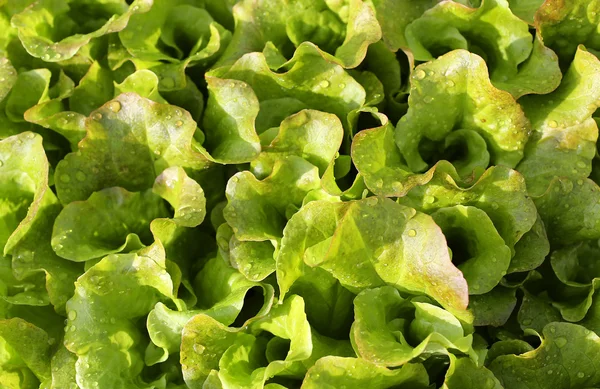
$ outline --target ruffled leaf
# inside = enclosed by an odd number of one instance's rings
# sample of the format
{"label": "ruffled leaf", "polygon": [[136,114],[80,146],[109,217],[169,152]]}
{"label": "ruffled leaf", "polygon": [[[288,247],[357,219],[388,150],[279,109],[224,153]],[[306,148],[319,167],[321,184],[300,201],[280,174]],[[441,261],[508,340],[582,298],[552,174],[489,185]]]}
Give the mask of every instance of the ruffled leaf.
{"label": "ruffled leaf", "polygon": [[486,58],[489,64],[490,79],[495,86],[511,93],[516,98],[529,93],[541,94],[548,93],[557,87],[561,77],[558,60],[554,52],[544,46],[542,41],[538,39],[534,40],[528,30],[528,24],[514,15],[509,8],[509,3],[505,0],[483,0],[477,9],[470,8],[458,2],[448,1],[442,2],[427,11],[419,18],[406,27],[406,38],[416,60],[427,61],[452,49],[467,49]]}
{"label": "ruffled leaf", "polygon": [[551,387],[561,389],[593,387],[600,382],[600,376],[598,362],[598,355],[600,351],[600,340],[597,335],[578,325],[567,323],[551,323],[546,326],[543,331],[542,343],[536,350],[520,355],[504,355],[494,359],[489,368],[505,388],[513,388],[518,389]]}
{"label": "ruffled leaf", "polygon": [[[72,58],[82,46],[86,45],[91,40],[113,32],[119,31],[125,28],[133,14],[147,12],[152,6],[153,0],[137,0],[128,6],[126,2],[118,0],[106,1],[94,1],[88,2],[82,7],[74,1],[48,0],[40,0],[11,18],[11,25],[18,30],[18,36],[28,53],[33,56],[51,62],[56,62]],[[94,16],[94,20],[87,19],[90,14]],[[86,29],[93,32],[85,33]]]}
{"label": "ruffled leaf", "polygon": [[[456,50],[419,67],[413,74],[408,114],[400,120],[396,129],[396,142],[411,170],[415,172],[423,171],[432,165],[438,159],[449,159],[456,167],[473,166],[468,170],[463,169],[462,174],[467,175],[478,171],[474,168],[485,169],[488,163],[485,158],[481,158],[482,149],[490,154],[489,162],[493,165],[505,165],[514,168],[522,158],[524,149],[530,133],[529,123],[521,108],[510,94],[496,88],[489,82],[486,66],[481,57],[463,50]],[[484,140],[485,147],[478,146]],[[457,130],[464,130],[459,135]],[[466,150],[461,154],[460,149]]]}
{"label": "ruffled leaf", "polygon": [[92,192],[108,187],[119,186],[131,191],[138,191],[151,187],[155,179],[161,171],[170,166],[179,166],[199,171],[210,165],[207,157],[191,148],[196,126],[188,114],[173,106],[156,103],[134,94],[126,93],[109,102],[92,114],[86,121],[87,135],[80,143],[78,152],[70,154],[58,164],[56,171],[56,181],[58,196],[65,205],[73,201],[87,199]]}
{"label": "ruffled leaf", "polygon": [[340,203],[314,201],[304,206],[287,224],[277,260],[277,270],[278,282],[283,296],[303,273],[305,267],[320,267],[332,274],[344,286],[352,290],[359,290],[388,284],[406,292],[427,294],[453,313],[464,316],[467,303],[467,284],[459,270],[451,264],[445,239],[437,226],[430,217],[387,199],[368,198],[363,200]]}

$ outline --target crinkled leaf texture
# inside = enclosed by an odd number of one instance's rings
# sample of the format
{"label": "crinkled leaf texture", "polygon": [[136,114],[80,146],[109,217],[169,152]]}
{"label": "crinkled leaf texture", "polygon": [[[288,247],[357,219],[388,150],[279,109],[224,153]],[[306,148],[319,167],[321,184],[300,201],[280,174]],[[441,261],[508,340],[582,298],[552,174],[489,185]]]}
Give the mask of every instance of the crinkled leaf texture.
{"label": "crinkled leaf texture", "polygon": [[428,61],[452,49],[466,49],[487,59],[491,81],[497,87],[507,91],[517,98],[526,94],[545,94],[555,89],[560,81],[561,75],[556,54],[545,46],[541,39],[532,37],[528,30],[528,24],[511,13],[508,0],[483,0],[478,8],[474,9],[453,1],[442,1],[407,26],[406,31],[407,42],[416,60]]}
{"label": "crinkled leaf texture", "polygon": [[279,375],[292,379],[301,380],[312,365],[320,358],[328,355],[347,356],[352,354],[348,341],[336,341],[322,336],[312,330],[304,312],[304,302],[301,297],[292,295],[281,304],[275,306],[267,315],[247,324],[247,328],[234,329],[226,327],[209,316],[200,314],[191,319],[183,330],[182,359],[184,377],[189,387],[198,389],[209,382],[217,382],[224,387],[263,388],[267,380]]}
{"label": "crinkled leaf texture", "polygon": [[301,0],[285,4],[275,0],[249,1],[245,0],[238,3],[234,8],[234,17],[236,21],[236,27],[231,43],[219,61],[219,65],[229,65],[246,53],[262,51],[266,44],[270,44],[283,51],[291,45],[298,46],[307,41],[318,45],[322,54],[329,60],[338,63],[346,68],[356,68],[365,57],[368,47],[381,39],[381,29],[372,8],[363,0],[350,0],[344,4],[321,0]]}
{"label": "crinkled leaf texture", "polygon": [[[102,1],[90,1],[82,7],[77,1],[49,0],[41,0],[34,3],[11,19],[12,26],[17,29],[19,38],[29,54],[45,61],[61,61],[73,57],[81,47],[85,45],[91,40],[113,32],[119,31],[125,28],[133,14],[147,12],[153,5],[153,0],[137,0],[128,6],[126,2],[118,0]],[[93,29],[90,33],[81,33],[81,31]],[[104,20],[106,22],[98,26],[98,22]],[[97,19],[89,20],[92,15]],[[72,18],[75,14],[77,19]]]}
{"label": "crinkled leaf texture", "polygon": [[451,264],[446,241],[439,228],[429,216],[384,198],[371,197],[363,200],[344,202],[313,201],[304,206],[287,224],[277,259],[277,277],[283,298],[294,282],[303,276],[307,267],[319,267],[330,273],[344,286],[354,291],[385,285],[391,285],[405,292],[429,295],[451,312],[463,318],[469,316],[465,310],[468,298],[467,284],[461,272]]}
{"label": "crinkled leaf texture", "polygon": [[378,195],[403,197],[411,188],[428,182],[437,168],[448,173],[455,169],[454,174],[471,181],[479,177],[489,165],[501,165],[515,167],[523,157],[524,149],[530,133],[530,124],[520,106],[511,95],[492,86],[487,75],[485,63],[480,57],[463,50],[455,50],[435,60],[419,66],[412,76],[408,113],[399,121],[395,131],[386,118],[382,118],[382,126],[363,131],[356,135],[352,148],[352,156],[358,170],[364,176],[367,187]]}
{"label": "crinkled leaf texture", "polygon": [[211,161],[203,149],[195,146],[194,135],[197,126],[188,113],[177,107],[165,104],[156,103],[132,93],[124,93],[95,111],[86,120],[87,135],[79,144],[79,151],[70,154],[57,165],[56,172],[56,181],[58,196],[63,204],[79,200],[86,200],[92,193],[101,189],[118,186],[134,192],[152,187],[157,176],[168,166],[178,166],[192,170],[201,170],[209,167]]}
{"label": "crinkled leaf texture", "polygon": [[60,204],[48,185],[48,171],[49,167],[42,144],[42,138],[32,133],[23,133],[0,141],[0,160],[2,164],[0,172],[0,187],[2,191],[2,210],[0,214],[3,220],[0,238],[0,243],[3,248],[3,261],[10,265],[8,271],[12,270],[11,278],[11,295],[6,294],[9,289],[7,285],[2,297],[11,303],[31,305],[46,305],[51,302],[59,311],[64,311],[64,305],[73,292],[73,282],[82,269],[56,256],[50,245],[50,236],[54,219],[61,209]]}
{"label": "crinkled leaf texture", "polygon": [[412,300],[402,298],[397,290],[389,285],[380,288],[363,290],[354,300],[355,318],[351,332],[351,340],[357,355],[366,360],[389,367],[395,367],[404,365],[409,362],[427,358],[432,355],[448,355],[455,351],[470,355],[477,361],[478,357],[472,348],[472,335],[467,334],[460,321],[450,313],[435,305],[416,298]]}
{"label": "crinkled leaf texture", "polygon": [[600,382],[599,364],[600,340],[596,334],[579,325],[568,323],[551,323],[544,327],[541,346],[535,350],[519,355],[505,355],[497,357],[491,364],[489,368],[505,388],[541,388],[551,387],[563,389],[593,387],[597,386]]}

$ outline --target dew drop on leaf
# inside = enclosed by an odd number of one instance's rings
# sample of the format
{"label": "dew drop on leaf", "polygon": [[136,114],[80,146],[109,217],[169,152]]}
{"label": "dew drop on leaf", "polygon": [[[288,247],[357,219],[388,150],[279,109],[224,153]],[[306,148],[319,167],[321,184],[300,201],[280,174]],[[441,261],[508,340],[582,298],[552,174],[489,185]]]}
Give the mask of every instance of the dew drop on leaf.
{"label": "dew drop on leaf", "polygon": [[117,101],[113,101],[108,104],[108,107],[112,112],[117,113],[121,110],[121,103]]}
{"label": "dew drop on leaf", "polygon": [[421,80],[425,78],[426,76],[426,72],[421,69],[419,69],[415,71],[414,78],[418,80]]}

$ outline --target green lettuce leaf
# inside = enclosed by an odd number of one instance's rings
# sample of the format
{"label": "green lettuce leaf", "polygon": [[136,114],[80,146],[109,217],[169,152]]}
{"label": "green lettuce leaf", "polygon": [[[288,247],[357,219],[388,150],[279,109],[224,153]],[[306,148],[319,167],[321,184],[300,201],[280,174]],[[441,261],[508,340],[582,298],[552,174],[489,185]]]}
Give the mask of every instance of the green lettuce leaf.
{"label": "green lettuce leaf", "polygon": [[[118,187],[114,187],[95,192],[85,201],[73,202],[67,205],[57,218],[53,231],[53,247],[56,253],[65,258],[75,261],[86,261],[90,259],[103,257],[110,254],[119,252],[129,246],[137,249],[145,242],[152,241],[152,235],[150,231],[150,221],[156,218],[169,216],[161,198],[150,191],[132,193]],[[81,228],[81,215],[85,215],[86,220],[90,222],[87,227]]]}
{"label": "green lettuce leaf", "polygon": [[[75,89],[66,89],[63,94],[46,102],[33,106],[25,112],[24,116],[27,121],[52,130],[64,136],[71,144],[72,150],[77,151],[77,145],[86,135],[85,119],[96,109],[120,94],[131,92],[159,103],[168,103],[158,91],[159,80],[157,75],[149,70],[139,70],[127,76],[121,83],[117,83],[117,75],[96,61],[90,67]],[[203,105],[203,97],[196,89],[189,87],[184,89],[173,100],[177,101],[178,105],[187,109],[197,118],[202,110],[198,105]],[[167,92],[163,92],[164,96],[171,97]],[[68,110],[66,104],[68,100]]]}
{"label": "green lettuce leaf", "polygon": [[303,299],[297,296],[291,296],[282,303],[274,307],[267,315],[252,322],[247,330],[243,327],[239,329],[229,329],[206,315],[200,314],[191,319],[184,328],[182,348],[182,362],[185,380],[190,388],[202,387],[205,382],[215,381],[224,388],[263,388],[268,379],[279,376],[294,380],[302,380],[307,370],[321,357],[327,355],[345,356],[352,354],[348,342],[336,341],[323,337],[312,330],[305,316]]}
{"label": "green lettuce leaf", "polygon": [[[261,108],[256,119],[256,133],[261,134],[268,129],[279,125],[283,119],[303,109],[308,108],[336,114],[347,129],[347,117],[350,112],[361,107],[365,102],[366,94],[363,87],[339,65],[326,59],[316,46],[308,42],[300,45],[296,50],[293,57],[276,72],[270,69],[263,53],[250,53],[243,56],[229,67],[218,68],[208,73],[209,76],[242,81],[250,86],[258,99]],[[211,115],[209,106],[206,114]],[[238,107],[235,103],[232,108]]]}
{"label": "green lettuce leaf", "polygon": [[287,220],[301,207],[308,193],[321,189],[321,177],[333,162],[341,144],[344,131],[339,119],[334,115],[312,110],[304,110],[285,119],[281,124],[275,137],[267,144],[263,146],[262,151],[250,164],[250,171],[239,172],[229,180],[226,191],[228,201],[223,211],[223,215],[234,234],[228,245],[232,263],[251,280],[262,280],[275,270],[274,247],[283,234],[283,230]]}
{"label": "green lettuce leaf", "polygon": [[[489,83],[485,64],[481,57],[463,50],[456,50],[419,67],[413,74],[408,114],[400,120],[396,129],[396,142],[411,170],[417,172],[425,170],[437,159],[447,159],[454,163],[461,175],[477,174],[476,168],[487,169],[488,163],[513,167],[522,159],[525,145],[528,139],[530,130],[529,123],[521,108],[509,94],[496,88]],[[489,163],[484,154],[489,152]]]}
{"label": "green lettuce leaf", "polygon": [[406,198],[401,198],[400,202],[417,208],[426,212],[430,212],[442,208],[460,204],[470,206],[474,206],[483,210],[489,215],[501,235],[509,247],[513,247],[536,222],[536,209],[528,194],[524,178],[517,171],[500,166],[489,168],[471,187],[460,187],[461,182],[453,179],[451,174],[437,170],[428,184],[413,189]]}
{"label": "green lettuce leaf", "polygon": [[579,325],[567,323],[552,323],[544,327],[541,346],[534,350],[520,355],[505,355],[497,357],[491,364],[489,368],[505,388],[542,388],[551,387],[560,389],[594,387],[600,383],[600,378],[597,355],[600,351],[600,340],[597,335]]}
{"label": "green lettuce leaf", "polygon": [[339,203],[324,201],[313,201],[304,206],[287,224],[277,259],[277,273],[278,283],[283,297],[298,278],[302,276],[306,267],[320,267],[333,275],[344,286],[354,291],[381,286],[388,284],[406,292],[431,296],[450,312],[464,318],[468,298],[467,284],[460,271],[451,264],[445,238],[431,217],[387,199],[373,197],[362,200]]}
{"label": "green lettuce leaf", "polygon": [[557,57],[552,50],[545,47],[541,39],[533,39],[528,30],[528,24],[514,15],[509,8],[509,2],[505,0],[483,0],[477,9],[470,8],[458,2],[442,2],[427,11],[420,17],[406,27],[406,40],[417,61],[428,61],[453,49],[465,49],[482,56],[488,62],[491,82],[498,88],[508,91],[516,98],[526,94],[542,94],[550,92],[558,86],[561,76]]}
{"label": "green lettuce leaf", "polygon": [[541,333],[546,325],[552,322],[560,321],[561,316],[558,310],[554,308],[548,298],[536,296],[524,290],[524,294],[518,314],[518,322],[523,330],[531,329],[539,333]]}
{"label": "green lettuce leaf", "polygon": [[[160,218],[167,218],[169,214],[163,200],[167,200],[174,210],[174,223],[184,227],[194,227],[203,221],[205,213],[205,201],[202,189],[197,182],[189,178],[181,168],[173,167],[166,169],[157,177],[153,189],[134,193],[118,187],[109,188],[93,193],[87,200],[72,202],[65,207],[55,221],[52,240],[54,251],[62,257],[75,261],[85,261],[121,251],[128,247],[136,249],[153,241],[153,236],[150,229],[152,220]],[[81,215],[85,215],[90,222],[85,228],[80,228]],[[168,226],[159,226],[161,220],[153,224],[155,234]],[[167,245],[166,238],[162,242]]]}
{"label": "green lettuce leaf", "polygon": [[384,0],[371,0],[375,10],[377,19],[382,29],[382,37],[384,42],[391,50],[396,51],[399,49],[408,49],[409,45],[406,35],[406,27],[415,20],[422,16],[424,12],[437,4],[441,0],[408,0],[404,1]]}
{"label": "green lettuce leaf", "polygon": [[429,379],[425,367],[421,364],[406,364],[400,368],[391,370],[360,358],[346,358],[327,356],[319,360],[308,372],[302,386],[308,389],[315,389],[319,388],[330,389],[345,387],[360,387],[367,386],[374,389],[399,388],[409,388],[420,389],[429,388]]}
{"label": "green lettuce leaf", "polygon": [[461,264],[457,266],[463,274],[469,286],[469,294],[481,294],[491,291],[501,280],[508,270],[511,256],[511,251],[494,226],[492,221],[485,211],[475,207],[457,205],[452,207],[440,208],[431,214],[434,221],[441,228],[445,235],[452,253],[452,259]]}
{"label": "green lettuce leaf", "polygon": [[535,15],[538,10],[543,4],[545,0],[508,0],[510,8],[513,14],[514,14],[531,25],[534,25],[535,21]]}
{"label": "green lettuce leaf", "polygon": [[[379,195],[401,197],[414,187],[429,182],[436,169],[460,176],[468,182],[477,179],[490,164],[514,167],[522,158],[530,130],[529,123],[518,103],[508,94],[495,88],[481,78],[487,79],[483,61],[478,56],[462,51],[454,51],[419,67],[413,74],[408,113],[399,122],[395,130],[385,117],[380,116],[381,126],[360,132],[354,139],[352,147],[352,158],[358,170],[364,177],[368,189]],[[415,174],[429,169],[425,174]],[[394,137],[398,147],[393,144]]]}
{"label": "green lettuce leaf", "polygon": [[65,344],[68,350],[77,356],[76,369],[78,385],[83,389],[98,387],[147,387],[141,380],[140,374],[144,366],[143,357],[142,334],[136,323],[139,318],[147,315],[158,302],[173,301],[173,281],[166,269],[165,252],[160,243],[156,243],[136,253],[109,255],[96,264],[77,280],[74,295],[67,304],[68,322],[65,331]]}
{"label": "green lettuce leaf", "polygon": [[54,253],[50,244],[52,225],[62,207],[48,185],[48,175],[49,165],[43,149],[41,136],[31,133],[25,133],[0,141],[0,179],[3,195],[1,216],[0,243],[3,247],[4,263],[10,263],[7,274],[10,283],[15,283],[10,289],[17,287],[12,296],[5,295],[8,289],[3,288],[3,298],[8,299],[13,303],[40,305],[53,304],[58,311],[64,311],[64,305],[73,292],[73,283],[81,271],[80,267],[62,259]]}
{"label": "green lettuce leaf", "polygon": [[396,367],[404,365],[409,362],[427,358],[432,355],[438,354],[447,355],[452,352],[471,354],[477,360],[477,356],[472,349],[472,335],[468,334],[455,316],[439,307],[415,298],[414,300],[404,299],[395,288],[388,286],[379,288],[363,290],[354,300],[355,312],[355,319],[352,326],[351,337],[353,346],[358,356],[371,362],[388,367]]}
{"label": "green lettuce leaf", "polygon": [[595,260],[600,252],[596,241],[585,241],[578,244],[554,251],[550,257],[550,263],[558,282],[554,283],[548,295],[553,299],[552,303],[560,312],[564,319],[573,322],[579,322],[585,317],[593,302],[593,297],[596,289],[600,288],[600,269]]}
{"label": "green lettuce leaf", "polygon": [[348,338],[351,325],[354,319],[354,311],[353,302],[355,295],[341,285],[339,281],[328,272],[320,268],[315,268],[305,267],[303,275],[294,282],[290,289],[289,293],[303,297],[306,306],[305,308],[307,317],[312,326],[321,334],[338,339]]}
{"label": "green lettuce leaf", "polygon": [[11,20],[12,26],[17,29],[19,38],[29,54],[45,61],[56,62],[71,58],[75,55],[80,48],[92,40],[101,36],[124,29],[133,14],[147,12],[152,6],[152,0],[137,0],[128,6],[126,2],[121,0],[97,1],[87,1],[83,5],[75,1],[41,0],[19,13],[13,16]]}
{"label": "green lettuce leaf", "polygon": [[216,61],[231,39],[231,33],[213,19],[210,10],[202,8],[203,2],[154,0],[152,8],[146,13],[141,13],[132,17],[126,28],[119,32],[120,42],[116,45],[122,45],[123,50],[116,46],[112,48],[109,54],[110,62],[110,67],[114,70],[122,66],[125,61],[132,61],[137,70],[149,69],[156,73],[160,79],[159,90],[172,91],[184,89],[191,81],[186,75],[186,69],[196,67],[205,68]]}
{"label": "green lettuce leaf", "polygon": [[256,95],[250,87],[244,82],[208,77],[207,81],[209,92],[209,97],[203,124],[206,129],[206,145],[216,159],[225,163],[237,163],[248,162],[255,158],[260,152],[260,140],[254,127],[255,121],[259,111],[259,106]]}
{"label": "green lettuce leaf", "polygon": [[[241,311],[255,308],[248,299],[258,289],[263,298],[262,303],[257,315],[247,320],[253,320],[264,315],[272,307],[274,296],[274,290],[270,285],[251,282],[225,263],[221,258],[217,257],[208,261],[197,275],[194,283],[198,299],[197,306],[202,309],[186,310],[173,310],[164,304],[159,302],[149,314],[147,320],[148,332],[152,343],[148,345],[145,354],[145,363],[151,365],[166,361],[170,354],[178,353],[182,344],[182,336],[184,328],[187,322],[198,314],[207,315],[225,325],[232,325],[239,317],[243,320]],[[215,280],[223,281],[216,287],[211,288],[209,283]]]}
{"label": "green lettuce leaf", "polygon": [[458,358],[453,355],[450,355],[450,366],[446,374],[445,380],[442,389],[458,389],[462,388],[467,389],[474,388],[505,389],[490,370],[483,366],[477,366],[470,358]]}
{"label": "green lettuce leaf", "polygon": [[353,68],[359,65],[364,58],[368,47],[381,39],[381,30],[372,8],[361,0],[352,0],[344,2],[333,2],[321,0],[315,1],[304,0],[285,5],[273,0],[250,1],[241,1],[234,9],[236,26],[231,43],[219,61],[218,65],[230,65],[245,54],[251,52],[260,52],[268,43],[283,52],[288,52],[304,42],[312,42],[320,48],[320,52],[329,60],[337,63],[346,68]]}
{"label": "green lettuce leaf", "polygon": [[574,0],[566,1],[551,0],[543,2],[535,14],[535,23],[537,28],[547,45],[555,51],[559,56],[563,65],[569,65],[577,51],[579,45],[583,44],[591,49],[596,50],[600,49],[599,42],[600,36],[597,27],[599,21],[600,5],[597,1]]}
{"label": "green lettuce leaf", "polygon": [[[62,203],[67,204],[73,201],[87,199],[94,191],[115,186],[119,186],[130,191],[138,191],[151,187],[156,177],[168,166],[179,166],[194,170],[201,170],[209,166],[208,157],[192,148],[193,137],[196,126],[187,112],[173,106],[156,103],[131,93],[125,93],[101,107],[86,120],[87,135],[79,144],[79,151],[70,154],[57,165],[56,172],[56,181],[58,196]],[[152,123],[151,127],[145,124]]]}
{"label": "green lettuce leaf", "polygon": [[518,167],[527,180],[528,187],[533,196],[544,195],[553,177],[568,177],[575,180],[589,176],[591,169],[591,162],[595,154],[595,144],[598,137],[598,128],[591,116],[600,104],[600,95],[596,86],[599,82],[600,60],[580,46],[558,89],[550,94],[542,96],[527,96],[520,100],[526,114],[530,120],[534,131],[527,146],[525,157]]}

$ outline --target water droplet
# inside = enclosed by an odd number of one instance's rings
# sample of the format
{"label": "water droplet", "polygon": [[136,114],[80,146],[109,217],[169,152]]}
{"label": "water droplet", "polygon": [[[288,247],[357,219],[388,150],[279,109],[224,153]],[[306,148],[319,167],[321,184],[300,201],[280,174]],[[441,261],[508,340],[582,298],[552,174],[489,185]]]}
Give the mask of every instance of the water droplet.
{"label": "water droplet", "polygon": [[435,197],[431,196],[425,196],[424,198],[424,202],[428,204],[431,204],[435,202]]}
{"label": "water droplet", "polygon": [[161,82],[164,87],[168,89],[170,89],[174,87],[175,85],[175,81],[170,77],[165,77]]}
{"label": "water droplet", "polygon": [[330,82],[327,80],[322,80],[321,82],[320,80],[319,86],[322,88],[328,88],[330,86]]}
{"label": "water droplet", "polygon": [[498,210],[499,206],[497,203],[493,202],[491,205],[492,209],[496,210],[497,208]]}
{"label": "water droplet", "polygon": [[181,110],[177,109],[176,108],[175,113],[177,116],[181,116],[182,114]]}
{"label": "water droplet", "polygon": [[585,377],[585,373],[583,372],[578,372],[577,375],[578,378],[583,378]]}
{"label": "water droplet", "polygon": [[580,179],[578,180],[577,181],[578,186],[579,185],[583,185],[583,181],[584,180]]}
{"label": "water droplet", "polygon": [[553,369],[552,371],[551,369],[547,371],[548,376],[549,375],[553,374]]}
{"label": "water droplet", "polygon": [[580,168],[584,168],[586,167],[586,163],[583,161],[579,161],[578,160],[577,165]]}
{"label": "water droplet", "polygon": [[564,347],[568,342],[566,338],[562,337],[560,337],[555,340],[556,345],[560,348]]}
{"label": "water droplet", "polygon": [[370,206],[376,206],[378,204],[378,200],[377,197],[370,197],[365,199],[366,204]]}
{"label": "water droplet", "polygon": [[179,120],[178,121],[177,120],[175,124],[177,127],[181,127],[183,125],[183,121]]}
{"label": "water droplet", "polygon": [[408,232],[408,236],[411,237],[415,237],[417,235],[417,231],[413,229],[410,229]]}
{"label": "water droplet", "polygon": [[110,323],[113,324],[117,323],[116,322],[116,319],[113,317],[110,318]]}
{"label": "water droplet", "polygon": [[532,320],[530,319],[527,319],[523,320],[522,324],[525,326],[530,326],[532,324]]}
{"label": "water droplet", "polygon": [[548,123],[549,127],[553,128],[557,128],[558,124],[555,120],[550,120]]}
{"label": "water droplet", "polygon": [[103,117],[101,113],[97,112],[96,112],[92,114],[92,119],[97,120],[101,120],[102,118]]}
{"label": "water droplet", "polygon": [[375,183],[375,185],[377,188],[381,188],[383,185],[383,181],[382,179],[378,179]]}
{"label": "water droplet", "polygon": [[451,80],[449,80],[445,83],[450,87],[454,87],[455,85],[455,83]]}
{"label": "water droplet", "polygon": [[76,179],[81,182],[85,181],[87,177],[86,178],[86,174],[81,171],[78,171],[75,175]]}
{"label": "water droplet", "polygon": [[108,104],[108,108],[113,112],[116,113],[120,111],[121,109],[121,103],[117,101],[113,101]]}
{"label": "water droplet", "polygon": [[400,192],[403,188],[403,184],[401,182],[397,181],[391,184],[392,189],[396,192]]}
{"label": "water droplet", "polygon": [[551,333],[555,333],[556,331],[555,327],[554,326],[550,326],[550,328],[549,328]]}
{"label": "water droplet", "polygon": [[205,347],[203,345],[199,344],[194,344],[193,347],[194,351],[198,354],[203,354],[205,350]]}
{"label": "water droplet", "polygon": [[424,98],[424,102],[426,103],[430,103],[435,99],[431,96],[425,96]]}
{"label": "water droplet", "polygon": [[60,181],[64,183],[66,183],[70,182],[70,176],[66,174],[62,174],[61,176],[60,174]]}
{"label": "water droplet", "polygon": [[426,72],[421,69],[417,69],[414,74],[414,78],[418,80],[421,80],[425,78],[426,76]]}
{"label": "water droplet", "polygon": [[71,320],[71,321],[76,319],[77,315],[76,311],[69,311],[68,314],[68,319]]}

